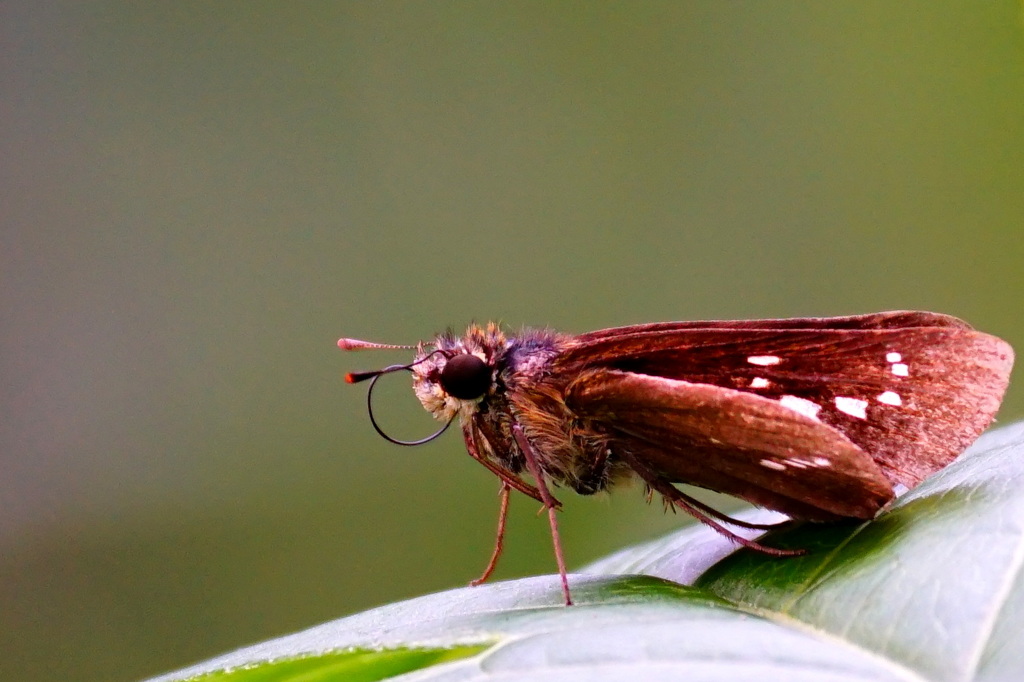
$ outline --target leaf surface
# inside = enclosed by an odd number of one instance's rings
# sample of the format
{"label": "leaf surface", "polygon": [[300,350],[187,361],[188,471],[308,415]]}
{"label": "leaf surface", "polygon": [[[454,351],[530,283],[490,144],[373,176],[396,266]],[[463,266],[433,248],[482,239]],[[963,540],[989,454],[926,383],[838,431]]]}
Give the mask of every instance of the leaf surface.
{"label": "leaf surface", "polygon": [[[1024,680],[1024,456],[1024,422],[988,434],[955,463],[904,496],[874,521],[858,524],[788,525],[761,538],[765,543],[810,550],[803,557],[777,558],[739,550],[710,530],[698,526],[613,554],[570,577],[576,606],[564,608],[556,575],[447,591],[377,608],[288,636],[248,647],[155,680],[208,680],[250,682],[257,680],[680,680],[803,680],[847,682],[858,680]],[[767,513],[754,511],[745,518],[763,520]]]}

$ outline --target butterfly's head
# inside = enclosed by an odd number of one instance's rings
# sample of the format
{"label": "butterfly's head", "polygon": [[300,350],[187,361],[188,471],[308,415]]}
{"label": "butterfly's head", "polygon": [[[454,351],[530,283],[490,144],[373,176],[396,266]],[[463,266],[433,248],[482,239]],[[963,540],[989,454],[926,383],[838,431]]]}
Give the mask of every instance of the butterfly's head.
{"label": "butterfly's head", "polygon": [[[506,338],[497,325],[490,324],[483,328],[473,324],[462,337],[449,333],[440,335],[433,342],[422,342],[414,346],[375,343],[345,338],[339,340],[338,346],[343,350],[396,349],[416,349],[415,359],[407,364],[392,365],[379,370],[347,374],[346,379],[351,384],[371,379],[370,392],[379,376],[405,369],[412,373],[414,392],[426,410],[439,420],[449,423],[459,416],[468,417],[478,410],[481,402],[495,389],[497,378],[497,367],[506,347]],[[371,406],[370,417],[376,427]],[[397,441],[382,433],[387,440]]]}
{"label": "butterfly's head", "polygon": [[447,421],[459,415],[469,416],[478,409],[481,402],[496,389],[498,363],[506,346],[505,336],[496,325],[491,324],[484,329],[473,324],[462,337],[449,333],[438,336],[432,344],[418,346],[416,360],[412,366],[414,392],[425,408],[440,420]]}

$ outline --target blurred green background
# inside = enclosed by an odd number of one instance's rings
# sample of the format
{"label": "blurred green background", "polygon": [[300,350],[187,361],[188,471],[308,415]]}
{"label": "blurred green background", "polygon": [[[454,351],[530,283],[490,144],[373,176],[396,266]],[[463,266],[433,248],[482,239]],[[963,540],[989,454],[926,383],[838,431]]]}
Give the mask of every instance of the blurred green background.
{"label": "blurred green background", "polygon": [[[457,433],[411,451],[380,441],[366,421],[363,388],[343,384],[343,372],[397,362],[405,353],[341,354],[333,344],[342,335],[404,344],[477,319],[581,331],[642,321],[839,314],[911,307],[949,312],[1024,346],[1024,40],[1017,2],[565,2],[92,3],[20,1],[0,3],[0,293],[3,315],[0,331],[0,680],[131,680],[384,602],[463,584],[481,571],[490,551],[497,508],[497,481],[466,456]],[[683,524],[628,490],[609,498],[565,498],[563,537],[572,566]],[[550,542],[535,503],[516,498],[501,578],[552,572]],[[382,391],[381,419],[397,436],[416,437],[434,428],[401,379]],[[1024,416],[1024,389],[1017,385],[1006,400],[1002,421]]]}

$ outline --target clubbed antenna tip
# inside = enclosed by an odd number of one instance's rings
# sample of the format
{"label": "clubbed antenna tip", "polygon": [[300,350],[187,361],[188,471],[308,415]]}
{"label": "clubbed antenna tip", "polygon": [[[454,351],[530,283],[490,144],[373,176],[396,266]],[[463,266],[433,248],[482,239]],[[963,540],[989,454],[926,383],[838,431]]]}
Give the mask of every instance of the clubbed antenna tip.
{"label": "clubbed antenna tip", "polygon": [[345,375],[345,380],[347,383],[354,384],[370,379],[382,373],[381,371],[370,371],[366,372],[359,372],[349,373]]}

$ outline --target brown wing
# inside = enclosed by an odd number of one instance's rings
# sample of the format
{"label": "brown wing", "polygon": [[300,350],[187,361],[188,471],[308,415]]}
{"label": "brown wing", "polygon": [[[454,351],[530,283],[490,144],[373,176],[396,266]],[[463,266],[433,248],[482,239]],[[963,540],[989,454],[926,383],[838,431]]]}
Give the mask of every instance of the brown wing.
{"label": "brown wing", "polygon": [[655,332],[661,333],[699,329],[743,330],[760,329],[902,329],[918,327],[948,327],[971,329],[969,324],[953,316],[923,311],[890,311],[860,315],[837,317],[764,319],[742,320],[681,321],[643,324],[605,329],[578,335],[575,340],[581,345],[587,345],[605,339],[615,339],[634,334]]}
{"label": "brown wing", "polygon": [[[767,398],[816,418],[836,430],[873,457],[890,481],[912,486],[951,461],[976,438],[994,417],[1006,388],[1013,359],[1012,349],[999,338],[974,331],[955,318],[928,313],[887,313],[853,318],[834,318],[788,321],[790,328],[730,327],[661,329],[611,334],[614,330],[580,337],[555,360],[553,371],[573,377],[597,368],[727,388]],[[857,321],[867,328],[855,328]]]}
{"label": "brown wing", "polygon": [[741,497],[754,503],[802,518],[824,520],[840,517],[870,518],[894,495],[891,486],[874,460],[835,429],[786,407],[776,401],[745,392],[665,378],[611,370],[593,370],[570,385],[565,404],[582,417],[599,423],[610,431],[612,452],[625,448],[670,481],[688,483]]}

